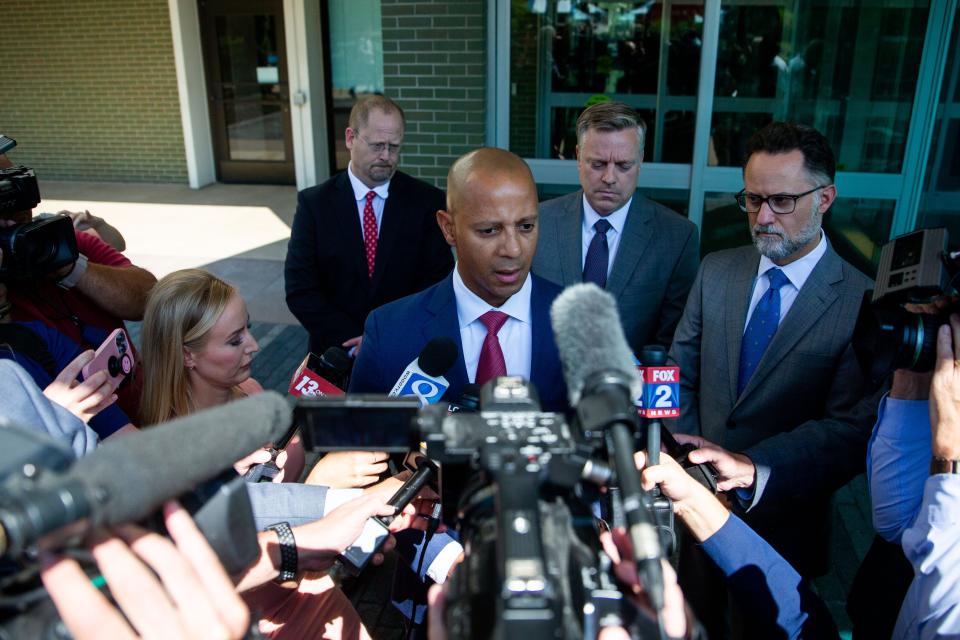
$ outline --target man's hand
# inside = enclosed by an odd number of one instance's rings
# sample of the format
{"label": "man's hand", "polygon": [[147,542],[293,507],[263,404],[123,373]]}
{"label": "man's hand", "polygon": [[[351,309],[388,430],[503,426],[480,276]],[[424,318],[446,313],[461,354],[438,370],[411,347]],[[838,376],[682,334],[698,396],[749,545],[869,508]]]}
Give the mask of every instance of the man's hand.
{"label": "man's hand", "polygon": [[124,251],[126,247],[125,240],[122,235],[117,229],[110,225],[103,219],[92,214],[87,210],[80,212],[76,212],[65,210],[60,210],[59,214],[66,215],[70,217],[73,223],[74,228],[80,231],[91,232],[118,251]]}
{"label": "man's hand", "polygon": [[[299,555],[299,568],[306,571],[324,572],[329,569],[338,555],[350,546],[360,535],[368,518],[375,516],[388,516],[396,514],[396,509],[386,504],[381,495],[373,493],[364,495],[344,504],[332,511],[323,518],[308,524],[295,527],[294,532]],[[398,517],[393,521],[400,527],[415,517],[413,505],[408,505],[404,518]],[[372,560],[375,565],[383,562],[382,554],[376,554]],[[383,551],[391,549],[395,543],[391,538]],[[392,524],[390,529],[395,530]]]}
{"label": "man's hand", "polygon": [[682,444],[690,443],[699,448],[688,453],[688,461],[697,464],[711,462],[719,473],[717,487],[719,491],[729,491],[737,489],[751,489],[756,481],[756,470],[752,461],[744,454],[730,452],[700,437],[684,434],[675,434],[675,439]]}
{"label": "man's hand", "polygon": [[339,488],[357,488],[366,487],[377,482],[380,475],[387,470],[387,464],[388,454],[384,452],[331,452],[316,463],[304,483]]}
{"label": "man's hand", "polygon": [[363,337],[362,335],[350,339],[342,343],[342,347],[346,349],[351,357],[357,357],[359,353],[362,343]]}
{"label": "man's hand", "polygon": [[95,373],[81,383],[77,379],[83,367],[95,357],[95,351],[87,350],[71,361],[49,385],[43,390],[43,394],[50,400],[64,407],[71,413],[86,422],[117,400],[110,383],[106,372],[102,370]]}
{"label": "man's hand", "polygon": [[118,605],[113,605],[93,584],[74,559],[44,557],[41,578],[70,634],[77,640],[108,638],[243,638],[249,629],[249,612],[216,556],[185,510],[172,502],[164,507],[165,521],[173,542],[156,533],[146,531],[130,525],[118,528],[115,536],[103,536],[93,545],[93,555]]}
{"label": "man's hand", "polygon": [[951,313],[949,325],[940,326],[937,337],[937,360],[931,386],[929,407],[932,433],[932,450],[934,457],[950,460],[960,460],[960,362],[956,359],[960,354],[960,316]]}
{"label": "man's hand", "polygon": [[641,480],[643,488],[649,491],[655,486],[659,486],[663,494],[672,500],[676,516],[684,523],[699,542],[703,542],[719,530],[728,519],[729,513],[716,497],[694,479],[668,454],[661,452],[659,465],[651,466],[644,469],[646,457],[644,452],[637,452],[634,456],[637,468],[642,470]]}

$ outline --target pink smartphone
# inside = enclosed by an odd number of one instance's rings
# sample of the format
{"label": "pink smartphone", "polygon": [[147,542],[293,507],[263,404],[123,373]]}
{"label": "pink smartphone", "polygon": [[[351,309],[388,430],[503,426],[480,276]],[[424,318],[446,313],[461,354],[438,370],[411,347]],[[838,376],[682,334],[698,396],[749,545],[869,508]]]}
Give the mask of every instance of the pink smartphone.
{"label": "pink smartphone", "polygon": [[103,370],[107,372],[109,382],[114,390],[128,377],[132,375],[134,368],[134,362],[130,348],[128,336],[123,329],[115,329],[97,350],[93,360],[82,368],[83,379],[87,379],[96,372]]}

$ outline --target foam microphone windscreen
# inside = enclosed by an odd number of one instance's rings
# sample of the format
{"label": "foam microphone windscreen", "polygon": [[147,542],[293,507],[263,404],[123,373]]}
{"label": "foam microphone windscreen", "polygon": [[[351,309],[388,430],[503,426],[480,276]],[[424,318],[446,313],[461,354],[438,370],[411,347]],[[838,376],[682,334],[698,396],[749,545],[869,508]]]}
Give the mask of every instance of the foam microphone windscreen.
{"label": "foam microphone windscreen", "polygon": [[556,298],[551,307],[551,322],[563,369],[571,404],[575,406],[579,403],[585,382],[592,374],[604,371],[617,371],[630,382],[631,397],[637,398],[642,391],[641,380],[636,369],[620,320],[615,301],[612,295],[591,283],[569,286]]}
{"label": "foam microphone windscreen", "polygon": [[155,511],[165,500],[177,497],[220,473],[238,460],[282,436],[290,426],[292,419],[291,409],[284,397],[274,391],[256,395],[148,428],[134,434],[118,436],[105,441],[98,450],[77,462],[58,482],[79,482],[93,490],[98,499],[92,518],[95,524],[113,525],[140,520]]}
{"label": "foam microphone windscreen", "polygon": [[430,340],[420,353],[417,363],[420,369],[430,377],[443,377],[453,366],[457,360],[458,352],[457,344],[450,338],[439,336]]}

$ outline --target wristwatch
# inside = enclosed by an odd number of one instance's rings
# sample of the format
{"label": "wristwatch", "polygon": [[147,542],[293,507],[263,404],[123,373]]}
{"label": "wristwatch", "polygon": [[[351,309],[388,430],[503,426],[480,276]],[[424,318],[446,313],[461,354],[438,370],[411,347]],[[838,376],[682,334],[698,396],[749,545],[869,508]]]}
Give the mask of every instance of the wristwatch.
{"label": "wristwatch", "polygon": [[276,531],[279,541],[280,552],[281,560],[279,574],[275,581],[282,584],[296,580],[298,564],[298,555],[297,548],[293,532],[290,526],[287,522],[281,522],[268,526],[267,529]]}
{"label": "wristwatch", "polygon": [[88,260],[86,256],[80,253],[70,273],[58,281],[58,285],[64,289],[70,289],[74,287],[85,273],[88,265]]}
{"label": "wristwatch", "polygon": [[960,460],[953,460],[936,457],[931,458],[930,471],[930,475],[943,474],[960,474]]}

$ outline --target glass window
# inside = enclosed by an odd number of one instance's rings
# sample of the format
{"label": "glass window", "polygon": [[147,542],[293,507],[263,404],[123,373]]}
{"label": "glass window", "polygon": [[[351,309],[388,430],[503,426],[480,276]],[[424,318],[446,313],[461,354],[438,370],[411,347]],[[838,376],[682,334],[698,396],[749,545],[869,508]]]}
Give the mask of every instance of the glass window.
{"label": "glass window", "polygon": [[670,2],[665,12],[663,2],[632,1],[512,0],[511,19],[510,149],[526,158],[574,159],[576,146],[575,123],[581,111],[592,102],[609,99],[622,101],[636,108],[648,126],[644,161],[687,163],[691,161],[703,20],[703,4]]}
{"label": "glass window", "polygon": [[348,124],[349,113],[358,98],[370,93],[382,93],[384,89],[383,68],[383,50],[380,0],[331,0],[328,4],[333,114],[333,135],[335,146],[336,165],[335,170],[345,169],[349,162],[349,153],[345,146],[344,132]]}
{"label": "glass window", "polygon": [[919,226],[923,228],[945,227],[950,231],[951,246],[955,248],[960,242],[960,154],[960,68],[960,33],[960,13],[954,21],[951,47],[944,75],[938,112],[925,179],[926,183],[920,206]]}
{"label": "glass window", "polygon": [[[834,249],[845,259],[867,275],[874,277],[880,250],[889,237],[895,202],[891,200],[848,198],[838,197],[824,218],[823,226]],[[751,244],[747,215],[736,205],[734,193],[707,193],[705,199],[704,217],[701,232],[701,256],[715,251]]]}
{"label": "glass window", "polygon": [[824,133],[833,145],[840,171],[899,173],[901,168],[925,33],[929,2],[922,0],[853,0],[843,3],[734,0],[722,6],[709,165],[739,166],[746,141],[751,133],[774,119],[807,123]]}

